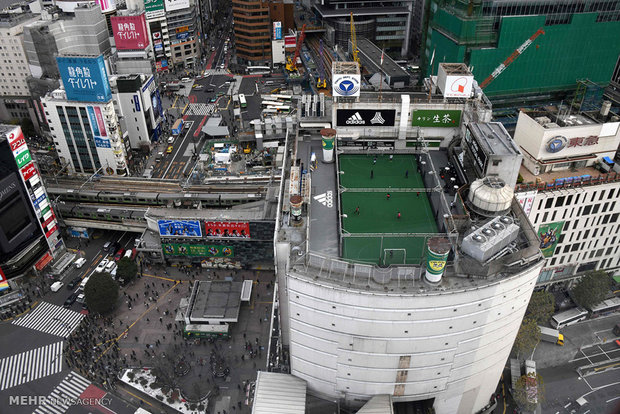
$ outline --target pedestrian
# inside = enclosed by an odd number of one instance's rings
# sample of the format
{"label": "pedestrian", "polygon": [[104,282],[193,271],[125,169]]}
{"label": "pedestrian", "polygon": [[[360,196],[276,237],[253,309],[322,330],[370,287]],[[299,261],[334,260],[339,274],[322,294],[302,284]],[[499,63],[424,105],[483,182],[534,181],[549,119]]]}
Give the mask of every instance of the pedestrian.
{"label": "pedestrian", "polygon": [[416,193],[418,198],[420,196],[420,192],[419,192]]}
{"label": "pedestrian", "polygon": [[354,214],[358,215],[360,214],[360,210],[358,205],[355,210]]}
{"label": "pedestrian", "polygon": [[393,159],[393,154],[390,154],[389,159],[390,163]]}
{"label": "pedestrian", "polygon": [[409,172],[407,169],[405,172],[405,178],[408,179],[408,176]]}
{"label": "pedestrian", "polygon": [[374,156],[373,163],[373,165],[376,165],[377,160],[377,156]]}
{"label": "pedestrian", "polygon": [[391,196],[390,193],[387,193],[386,196],[386,200],[389,201]]}
{"label": "pedestrian", "polygon": [[400,219],[401,218],[401,214],[398,210],[397,215],[397,219]]}
{"label": "pedestrian", "polygon": [[370,175],[370,179],[373,179],[374,177],[374,170],[371,170]]}

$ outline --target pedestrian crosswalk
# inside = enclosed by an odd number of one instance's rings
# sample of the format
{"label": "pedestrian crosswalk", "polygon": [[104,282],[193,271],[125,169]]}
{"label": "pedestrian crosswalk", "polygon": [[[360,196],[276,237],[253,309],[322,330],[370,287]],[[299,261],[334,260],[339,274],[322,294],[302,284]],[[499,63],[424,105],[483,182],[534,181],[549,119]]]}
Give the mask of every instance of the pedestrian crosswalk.
{"label": "pedestrian crosswalk", "polygon": [[206,76],[213,75],[228,75],[229,73],[227,69],[221,69],[217,68],[219,69],[206,69],[203,74]]}
{"label": "pedestrian crosswalk", "polygon": [[208,116],[214,113],[216,108],[215,104],[211,103],[206,104],[202,103],[191,103],[184,115],[197,115],[204,116],[204,115]]}
{"label": "pedestrian crosswalk", "polygon": [[71,372],[61,382],[47,397],[44,403],[38,406],[38,407],[34,412],[34,414],[62,414],[66,412],[70,406],[75,405],[76,401],[75,401],[86,389],[91,384],[88,380],[73,372]]}
{"label": "pedestrian crosswalk", "polygon": [[47,302],[43,302],[32,311],[26,315],[15,320],[13,324],[23,327],[58,336],[65,338],[68,337],[79,324],[84,317],[83,314]]}
{"label": "pedestrian crosswalk", "polygon": [[61,341],[7,357],[0,360],[0,391],[4,390],[41,378],[58,373],[62,370],[62,358],[63,342]]}

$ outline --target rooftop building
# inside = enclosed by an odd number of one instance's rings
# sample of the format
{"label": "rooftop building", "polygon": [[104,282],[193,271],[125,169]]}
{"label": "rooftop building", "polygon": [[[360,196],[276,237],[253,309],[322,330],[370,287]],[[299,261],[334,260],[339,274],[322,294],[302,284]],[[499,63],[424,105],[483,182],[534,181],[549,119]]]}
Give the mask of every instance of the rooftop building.
{"label": "rooftop building", "polygon": [[[478,412],[488,405],[507,359],[543,262],[536,235],[503,176],[488,170],[471,180],[463,173],[457,146],[473,123],[475,132],[501,140],[505,131],[493,124],[486,125],[489,108],[482,93],[470,98],[433,98],[391,94],[379,100],[377,95],[362,93],[359,99],[332,102],[331,129],[288,136],[280,203],[276,224],[275,244],[282,343],[291,359],[285,364],[292,374],[306,381],[310,394],[336,400],[349,408],[358,408],[377,396],[390,396],[384,400],[409,404],[412,408],[432,405],[437,413]],[[518,168],[519,150],[504,140],[485,148],[505,163],[505,168]]]}

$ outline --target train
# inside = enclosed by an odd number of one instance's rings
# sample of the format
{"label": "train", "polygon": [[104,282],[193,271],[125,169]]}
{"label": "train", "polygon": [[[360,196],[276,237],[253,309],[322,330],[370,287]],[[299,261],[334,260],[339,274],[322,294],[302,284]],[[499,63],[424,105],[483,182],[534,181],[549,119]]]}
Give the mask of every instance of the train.
{"label": "train", "polygon": [[78,191],[73,189],[53,187],[48,187],[47,191],[51,199],[59,199],[66,202],[73,202],[111,204],[143,206],[178,207],[197,207],[199,201],[202,207],[223,208],[262,200],[264,195],[257,193],[210,193],[206,192],[190,193],[134,192],[123,192],[82,189]]}
{"label": "train", "polygon": [[129,209],[120,206],[116,207],[112,206],[97,206],[63,202],[56,205],[55,210],[63,219],[75,218],[89,220],[119,222],[129,221],[136,222],[142,222],[146,225],[146,220],[144,216],[147,208]]}

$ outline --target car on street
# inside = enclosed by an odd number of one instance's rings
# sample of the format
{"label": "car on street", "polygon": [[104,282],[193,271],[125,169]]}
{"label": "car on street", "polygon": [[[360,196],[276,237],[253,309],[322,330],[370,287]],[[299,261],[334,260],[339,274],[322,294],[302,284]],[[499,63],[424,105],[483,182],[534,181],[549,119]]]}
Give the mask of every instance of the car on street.
{"label": "car on street", "polygon": [[84,258],[78,258],[74,263],[74,264],[76,268],[80,268],[86,263],[86,259]]}
{"label": "car on street", "polygon": [[53,283],[50,288],[52,292],[56,292],[62,288],[63,284],[62,282],[58,281],[54,283]]}
{"label": "car on street", "polygon": [[166,150],[166,153],[169,154],[173,152],[173,145],[169,145]]}
{"label": "car on street", "polygon": [[123,256],[125,250],[122,248],[120,248],[116,253],[114,257],[115,262],[116,261],[120,260]]}
{"label": "car on street", "polygon": [[211,93],[215,91],[214,88],[209,88],[205,90],[207,91],[205,92],[207,92]]}
{"label": "car on street", "polygon": [[213,97],[209,99],[209,103],[213,103],[217,101],[217,97]]}
{"label": "car on street", "polygon": [[105,259],[98,264],[98,265],[95,270],[95,272],[99,272],[100,273],[104,271],[105,269],[105,268],[109,262],[109,260]]}
{"label": "car on street", "polygon": [[109,241],[107,241],[103,246],[103,250],[107,252],[110,250],[113,244],[113,242]]}
{"label": "car on street", "polygon": [[77,292],[74,292],[68,297],[64,303],[63,307],[67,308],[71,307],[76,300],[79,295]]}
{"label": "car on street", "polygon": [[225,64],[221,64],[220,67],[220,69],[225,69]]}
{"label": "car on street", "polygon": [[81,281],[81,277],[77,277],[73,279],[67,284],[67,289],[70,290],[75,288]]}
{"label": "car on street", "polygon": [[203,89],[203,86],[199,84],[195,84],[194,83],[193,88],[199,90]]}
{"label": "car on street", "polygon": [[191,82],[191,78],[187,77],[185,77],[181,79],[181,83],[182,82],[186,83]]}
{"label": "car on street", "polygon": [[105,268],[105,272],[110,273],[117,267],[116,263],[114,261],[110,261],[106,266]]}
{"label": "car on street", "polygon": [[172,144],[174,141],[174,136],[170,136],[167,141],[168,144]]}

